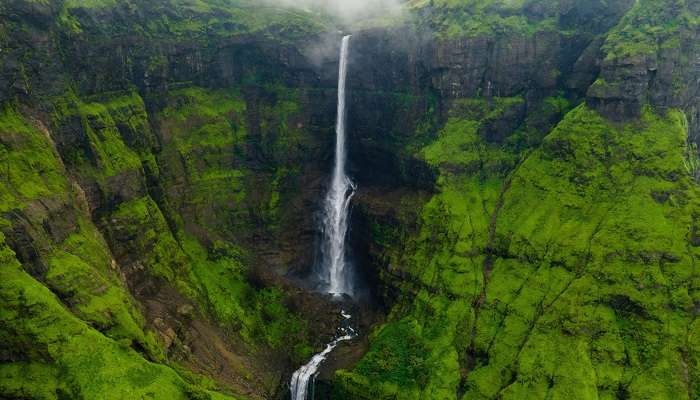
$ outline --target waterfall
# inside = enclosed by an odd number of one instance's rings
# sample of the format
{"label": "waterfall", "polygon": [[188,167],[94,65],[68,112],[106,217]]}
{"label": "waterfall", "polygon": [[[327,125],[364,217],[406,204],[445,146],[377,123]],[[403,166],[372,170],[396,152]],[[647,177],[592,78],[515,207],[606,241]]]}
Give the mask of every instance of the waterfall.
{"label": "waterfall", "polygon": [[345,144],[345,125],[346,117],[345,94],[350,36],[344,36],[342,41],[339,64],[338,93],[336,127],[335,161],[331,184],[325,198],[324,206],[322,256],[322,280],[326,286],[325,290],[329,293],[336,295],[348,294],[352,296],[352,275],[346,259],[345,248],[345,242],[348,226],[347,221],[350,201],[355,191],[355,186],[345,172],[346,153]]}
{"label": "waterfall", "polygon": [[[339,65],[335,158],[331,184],[325,198],[323,208],[323,224],[322,261],[320,275],[324,291],[335,296],[339,296],[345,294],[353,296],[352,277],[349,265],[346,260],[345,249],[345,243],[348,226],[348,214],[350,201],[356,189],[355,185],[345,173],[346,152],[345,145],[345,123],[346,117],[345,94],[350,35],[343,37],[341,47]],[[291,400],[307,400],[310,383],[314,379],[322,363],[336,347],[341,342],[353,339],[356,335],[355,331],[350,327],[351,316],[343,310],[341,314],[343,318],[343,326],[339,329],[335,339],[320,353],[314,355],[308,363],[294,372],[290,384]]]}

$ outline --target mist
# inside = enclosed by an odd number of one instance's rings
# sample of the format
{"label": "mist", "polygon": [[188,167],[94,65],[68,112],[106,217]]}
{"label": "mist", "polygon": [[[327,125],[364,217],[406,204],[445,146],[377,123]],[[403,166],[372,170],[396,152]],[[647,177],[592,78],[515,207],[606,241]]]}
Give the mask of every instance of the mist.
{"label": "mist", "polygon": [[398,16],[402,11],[401,0],[276,0],[275,4],[312,11],[324,12],[345,21],[350,22],[367,18],[386,17]]}

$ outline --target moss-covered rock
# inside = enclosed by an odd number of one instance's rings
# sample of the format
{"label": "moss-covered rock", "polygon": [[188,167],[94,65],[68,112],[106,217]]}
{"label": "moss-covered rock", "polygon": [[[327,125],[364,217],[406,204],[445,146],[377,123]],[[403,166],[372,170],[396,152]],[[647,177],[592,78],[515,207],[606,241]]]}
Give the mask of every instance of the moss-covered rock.
{"label": "moss-covered rock", "polygon": [[0,319],[3,327],[0,331],[3,341],[3,349],[9,349],[16,354],[17,361],[3,363],[0,367],[0,386],[5,397],[53,399],[69,397],[102,398],[140,398],[146,396],[158,398],[187,399],[196,394],[209,399],[210,394],[203,390],[190,386],[172,370],[162,365],[150,363],[129,347],[108,338],[70,313],[51,291],[23,271],[21,267],[3,241],[1,245],[2,259],[0,293],[3,303]]}
{"label": "moss-covered rock", "polygon": [[[195,313],[209,316],[255,354],[289,349],[288,357],[297,360],[308,356],[307,324],[287,309],[283,292],[273,288],[258,291],[247,280],[249,258],[233,241],[202,244],[187,232],[186,215],[168,206],[188,198],[178,192],[159,197],[160,205],[146,192],[157,194],[173,183],[167,180],[172,166],[157,161],[166,156],[169,145],[153,134],[143,100],[137,93],[107,95],[87,101],[72,96],[51,100],[53,132],[30,120],[10,106],[5,107],[0,126],[7,170],[3,180],[3,229],[12,236],[11,245],[18,249],[26,270],[35,276],[23,278],[45,293],[75,326],[91,326],[88,341],[99,340],[88,354],[124,352],[129,357],[117,354],[109,362],[112,376],[105,385],[117,384],[126,392],[114,396],[141,396],[139,390],[167,399],[202,392],[198,382],[186,375],[187,381],[164,365],[153,365],[154,381],[162,374],[168,375],[156,391],[143,382],[121,383],[121,373],[149,360],[165,364],[173,362],[173,342],[183,352],[182,339],[158,318],[143,316],[133,296],[144,302],[143,285],[154,281],[169,284],[198,307]],[[186,118],[201,119],[202,129],[180,130],[176,148],[178,158],[190,154],[192,175],[185,182],[202,201],[216,189],[222,193],[216,204],[223,205],[229,201],[228,192],[238,196],[240,189],[233,187],[231,192],[216,174],[229,176],[233,165],[221,149],[244,144],[244,117],[239,114],[240,131],[228,123],[235,113],[244,111],[245,104],[238,100],[230,107],[203,89],[190,89],[182,93],[196,94],[203,108],[190,110]],[[95,367],[80,360],[66,372],[60,364],[61,353],[50,357],[39,342],[15,342],[33,334],[19,330],[18,306],[8,301],[2,310],[15,313],[3,337],[8,339],[1,349],[3,362],[10,362],[3,371],[2,394],[9,396],[25,395],[52,398],[61,395],[95,397],[105,386],[87,387],[86,375]],[[48,386],[31,389],[26,381],[17,377],[27,370],[28,377],[46,374]],[[250,204],[230,204],[244,216]],[[201,224],[217,232],[212,218]],[[176,118],[166,107],[163,118]],[[47,322],[48,326],[61,330],[57,323]],[[239,374],[253,378],[243,368]],[[208,113],[206,106],[219,107]],[[245,175],[233,169],[241,179]],[[19,283],[11,290],[21,290]],[[74,384],[67,380],[84,380]],[[216,99],[208,103],[202,99]]]}
{"label": "moss-covered rock", "polygon": [[[684,161],[687,127],[683,114],[673,110],[661,116],[648,109],[640,121],[619,127],[582,105],[570,112],[544,140],[542,146],[519,163],[514,153],[486,144],[475,134],[480,121],[450,120],[437,140],[423,151],[428,161],[441,163],[440,192],[423,207],[420,231],[409,242],[412,246],[396,253],[393,265],[399,265],[415,278],[402,284],[405,294],[394,308],[390,323],[372,336],[370,351],[351,372],[338,372],[338,383],[349,392],[369,398],[446,398],[462,392],[463,398],[614,398],[623,392],[634,398],[693,398],[685,378],[698,351],[688,340],[692,336],[698,280],[693,261],[696,254],[690,235],[699,194]],[[421,344],[425,375],[417,383],[406,377],[406,364],[386,365],[408,334],[397,337],[382,335],[412,320],[418,323],[411,340]],[[487,159],[504,168],[471,167]]]}
{"label": "moss-covered rock", "polygon": [[[333,394],[339,398],[696,398],[700,380],[698,324],[699,285],[693,261],[698,243],[697,174],[698,107],[697,103],[698,5],[689,0],[591,1],[435,1],[409,1],[405,25],[353,33],[349,84],[350,170],[360,184],[352,242],[390,313],[369,337],[369,350],[357,364],[337,373]],[[295,309],[296,279],[313,265],[314,210],[322,193],[332,149],[337,47],[308,45],[340,39],[327,15],[236,0],[79,1],[11,0],[0,3],[0,253],[0,397],[18,398],[217,398],[216,390],[269,399],[283,393],[288,376],[333,330],[320,334]]]}

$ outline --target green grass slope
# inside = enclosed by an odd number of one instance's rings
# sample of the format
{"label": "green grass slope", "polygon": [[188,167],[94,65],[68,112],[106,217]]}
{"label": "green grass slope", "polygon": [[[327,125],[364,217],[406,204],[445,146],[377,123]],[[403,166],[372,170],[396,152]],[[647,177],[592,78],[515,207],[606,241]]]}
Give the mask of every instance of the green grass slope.
{"label": "green grass slope", "polygon": [[75,187],[68,181],[66,172],[46,131],[8,106],[0,116],[0,136],[2,140],[2,163],[6,172],[0,180],[3,188],[2,210],[4,227],[20,223],[15,218],[19,214],[31,222],[52,217],[42,213],[60,207],[78,219],[60,239],[48,237],[57,234],[50,229],[33,237],[44,270],[32,276],[25,271],[5,242],[5,235],[0,235],[0,348],[4,360],[0,365],[0,396],[11,398],[55,399],[60,398],[157,398],[166,399],[211,398],[209,393],[188,383],[169,367],[150,362],[146,358],[163,361],[162,351],[153,334],[145,330],[143,318],[135,307],[123,281],[113,268],[111,255],[100,233],[80,208],[82,203]]}
{"label": "green grass slope", "polygon": [[[696,307],[700,298],[700,277],[694,263],[699,243],[695,234],[699,192],[690,172],[686,142],[687,128],[683,114],[675,110],[661,116],[648,109],[639,121],[615,126],[583,105],[569,112],[564,119],[521,164],[506,147],[485,144],[475,134],[479,121],[451,119],[436,140],[423,153],[429,162],[441,164],[440,192],[423,207],[420,230],[403,253],[396,251],[394,261],[413,277],[387,323],[372,334],[370,351],[352,371],[339,371],[340,393],[348,398],[391,398],[538,399],[590,398],[693,399],[698,392],[698,327]],[[518,165],[505,176],[496,165]]]}
{"label": "green grass slope", "polygon": [[[25,116],[10,104],[0,113],[0,189],[0,225],[13,242],[2,245],[6,256],[2,268],[2,306],[0,396],[36,398],[99,398],[103,392],[106,398],[206,398],[217,395],[203,390],[217,386],[182,370],[163,337],[141,313],[143,309],[127,287],[128,275],[140,270],[137,285],[147,281],[170,285],[197,307],[194,313],[214,322],[249,355],[283,351],[296,361],[309,356],[307,324],[287,309],[285,296],[278,288],[255,289],[248,280],[250,258],[245,247],[245,235],[252,235],[250,209],[260,200],[264,208],[258,211],[274,229],[280,182],[290,173],[287,167],[263,173],[270,180],[267,191],[256,190],[256,198],[249,199],[245,188],[260,179],[245,163],[245,103],[236,92],[223,93],[193,88],[173,92],[170,99],[179,106],[167,107],[157,116],[163,137],[156,136],[142,98],[136,92],[112,93],[81,99],[73,95],[51,99],[50,128]],[[286,115],[297,111],[294,101],[281,101],[265,115],[270,147],[286,161],[305,136],[291,128],[286,136]],[[233,366],[242,379],[260,379],[242,364]],[[21,248],[22,266],[9,248]],[[192,232],[209,231],[211,235],[196,237]],[[46,385],[35,383],[46,378]]]}

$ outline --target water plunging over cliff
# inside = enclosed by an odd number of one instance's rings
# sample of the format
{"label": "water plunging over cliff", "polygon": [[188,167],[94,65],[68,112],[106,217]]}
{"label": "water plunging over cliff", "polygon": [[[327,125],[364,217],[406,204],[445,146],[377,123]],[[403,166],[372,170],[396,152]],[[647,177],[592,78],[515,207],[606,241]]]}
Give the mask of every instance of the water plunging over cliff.
{"label": "water plunging over cliff", "polygon": [[331,185],[326,195],[324,207],[321,278],[326,292],[336,295],[353,295],[352,276],[349,264],[346,259],[345,243],[348,226],[348,214],[350,201],[355,191],[355,186],[345,172],[346,153],[345,144],[345,124],[346,118],[345,93],[350,36],[345,36],[342,40],[339,67],[338,92],[336,131],[335,161],[332,178]]}
{"label": "water plunging over cliff", "polygon": [[[319,273],[325,292],[338,296],[345,294],[353,296],[352,274],[349,265],[346,260],[345,247],[346,236],[348,227],[348,214],[350,201],[355,191],[355,186],[345,172],[346,151],[345,146],[345,93],[350,35],[342,38],[339,67],[335,160],[331,184],[324,201],[323,235],[322,252],[322,263]],[[340,342],[349,340],[355,337],[356,333],[350,326],[351,316],[343,311],[343,326],[339,327],[337,337],[321,352],[315,355],[308,363],[297,370],[293,375],[290,384],[291,400],[306,400],[309,392],[309,384],[315,377],[320,366],[330,353]]]}

